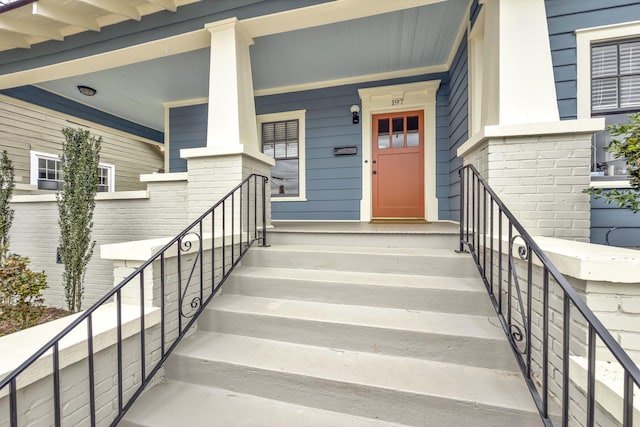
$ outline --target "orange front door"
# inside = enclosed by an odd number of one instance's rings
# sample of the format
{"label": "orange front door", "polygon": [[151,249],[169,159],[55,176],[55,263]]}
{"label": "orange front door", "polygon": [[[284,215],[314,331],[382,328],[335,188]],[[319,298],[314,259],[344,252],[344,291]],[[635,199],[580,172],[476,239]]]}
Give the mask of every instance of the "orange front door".
{"label": "orange front door", "polygon": [[372,167],[373,213],[373,218],[424,218],[424,118],[423,111],[412,111],[399,113],[373,115]]}

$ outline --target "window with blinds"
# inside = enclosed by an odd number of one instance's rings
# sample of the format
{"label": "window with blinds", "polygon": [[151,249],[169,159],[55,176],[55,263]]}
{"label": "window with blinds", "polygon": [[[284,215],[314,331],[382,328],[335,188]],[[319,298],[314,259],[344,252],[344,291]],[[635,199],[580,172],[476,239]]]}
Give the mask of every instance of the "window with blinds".
{"label": "window with blinds", "polygon": [[272,197],[280,197],[299,196],[299,121],[297,120],[287,120],[263,123],[261,131],[263,153],[275,159],[275,165],[272,170],[271,177],[271,189]]}
{"label": "window with blinds", "polygon": [[591,46],[591,101],[593,113],[637,109],[640,105],[640,40],[622,41],[612,42],[605,44],[596,44]]}

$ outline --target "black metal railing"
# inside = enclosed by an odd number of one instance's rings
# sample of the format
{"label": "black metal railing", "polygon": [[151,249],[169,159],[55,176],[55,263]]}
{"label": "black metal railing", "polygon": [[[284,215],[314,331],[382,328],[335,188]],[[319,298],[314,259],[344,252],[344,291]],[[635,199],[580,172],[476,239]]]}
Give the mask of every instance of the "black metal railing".
{"label": "black metal railing", "polygon": [[[545,425],[582,425],[590,427],[597,425],[618,425],[632,427],[634,419],[634,393],[640,385],[640,371],[637,366],[589,308],[579,293],[558,270],[471,164],[460,168],[460,251],[468,250],[474,259],[540,414]],[[602,389],[596,394],[596,375],[609,375],[618,371],[622,379],[618,386],[619,400],[612,405],[606,402]]]}
{"label": "black metal railing", "polygon": [[[0,382],[0,418],[8,421],[11,427],[33,423],[33,414],[46,414],[46,423],[52,425],[116,425],[160,369],[172,351],[187,334],[206,305],[213,297],[252,244],[258,242],[263,246],[267,245],[266,222],[267,176],[252,174],[136,269],[96,303],[81,314],[69,325]],[[61,352],[64,346],[73,346],[72,355]],[[45,366],[50,374],[37,374]],[[28,388],[36,380],[37,388]],[[104,327],[105,321],[113,326]]]}

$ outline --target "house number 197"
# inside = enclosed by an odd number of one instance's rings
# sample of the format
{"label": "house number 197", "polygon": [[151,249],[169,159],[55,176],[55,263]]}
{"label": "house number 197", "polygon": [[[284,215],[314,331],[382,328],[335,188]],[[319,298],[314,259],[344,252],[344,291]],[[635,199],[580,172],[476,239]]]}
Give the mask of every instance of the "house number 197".
{"label": "house number 197", "polygon": [[393,98],[392,101],[392,106],[403,105],[404,101],[404,98]]}

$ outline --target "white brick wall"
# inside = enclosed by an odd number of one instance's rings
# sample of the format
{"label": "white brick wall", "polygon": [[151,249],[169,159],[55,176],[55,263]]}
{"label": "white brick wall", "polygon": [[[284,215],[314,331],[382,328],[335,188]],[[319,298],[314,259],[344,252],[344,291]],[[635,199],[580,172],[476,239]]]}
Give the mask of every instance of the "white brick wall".
{"label": "white brick wall", "polygon": [[[640,282],[616,283],[600,280],[589,280],[584,277],[597,277],[595,268],[577,270],[558,259],[562,274],[621,346],[636,363],[640,362]],[[549,274],[549,389],[551,398],[555,400],[550,408],[559,408],[563,375],[563,322],[564,318],[563,293],[555,279]],[[543,284],[543,270],[540,262],[534,254],[532,264],[531,345],[532,376],[540,393],[542,388]],[[585,320],[572,303],[570,330],[570,357],[585,358],[587,354],[588,328]],[[571,387],[570,425],[584,425],[586,402],[582,385],[584,372],[575,369],[570,371]],[[515,280],[507,275],[508,245],[505,241],[503,245],[502,266],[502,296],[503,312],[507,317],[508,291],[510,280],[512,284],[512,321],[524,331],[515,286]],[[523,241],[516,239],[514,257],[525,313],[528,311],[528,287],[527,262],[518,258],[517,249]],[[609,259],[610,268],[629,270],[628,278],[632,278],[638,259],[631,250],[625,259],[623,254],[616,257],[603,253],[601,259]],[[595,343],[597,348],[596,359],[605,366],[609,362],[617,365],[611,353],[598,338]],[[498,242],[494,241],[493,273],[494,297],[499,298]],[[592,247],[592,252],[581,254],[565,253],[565,259],[583,256],[587,262],[594,263],[598,261],[592,258],[598,252],[597,245],[574,244]],[[607,426],[613,418],[607,410],[598,405],[596,411],[601,422],[596,425]],[[486,255],[487,277],[491,277],[490,270],[491,260],[489,250]],[[576,271],[580,277],[570,277],[569,270]],[[599,379],[605,372],[601,369],[597,373]],[[484,260],[484,253],[480,252],[480,260]],[[621,401],[613,399],[617,406]]]}
{"label": "white brick wall", "polygon": [[588,195],[581,192],[590,185],[591,133],[578,133],[577,134],[489,138],[477,148],[465,156],[465,163],[474,165],[492,188],[517,218],[531,234],[585,241],[589,241],[590,229],[590,200]]}
{"label": "white brick wall", "polygon": [[[149,199],[97,200],[94,215],[94,225],[92,237],[97,243],[96,249],[87,269],[85,292],[83,307],[88,307],[113,287],[112,261],[100,259],[99,245],[156,237],[173,236],[187,225],[186,204],[186,182],[169,182],[167,183],[148,183]],[[57,204],[53,201],[47,202],[19,202],[10,204],[16,212],[11,230],[11,251],[30,258],[32,270],[43,271],[48,275],[49,289],[44,291],[45,304],[58,307],[66,307],[62,282],[63,266],[55,263],[59,234]]]}
{"label": "white brick wall", "polygon": [[[61,416],[62,425],[77,426],[90,424],[88,360],[86,356],[86,341],[77,341],[77,337],[61,341],[60,350],[60,393],[62,405]],[[104,312],[111,313],[108,319],[94,320],[94,362],[96,406],[96,425],[107,426],[112,422],[118,407],[117,352],[115,342],[115,312],[113,308]],[[51,353],[41,357],[42,363],[37,362],[18,378],[17,408],[19,425],[40,426],[51,426],[53,422],[53,383]],[[129,320],[123,328],[123,396],[125,405],[141,381],[141,348],[139,319],[128,316]],[[160,354],[157,350],[159,346],[160,329],[158,323],[159,316],[146,315],[147,328],[145,332],[145,368],[148,373],[152,366],[159,361]],[[0,427],[9,426],[8,397],[5,389],[0,395]],[[137,311],[138,307],[122,307],[128,311]],[[86,337],[86,328],[82,325],[80,331]],[[105,328],[105,322],[111,325]]]}

